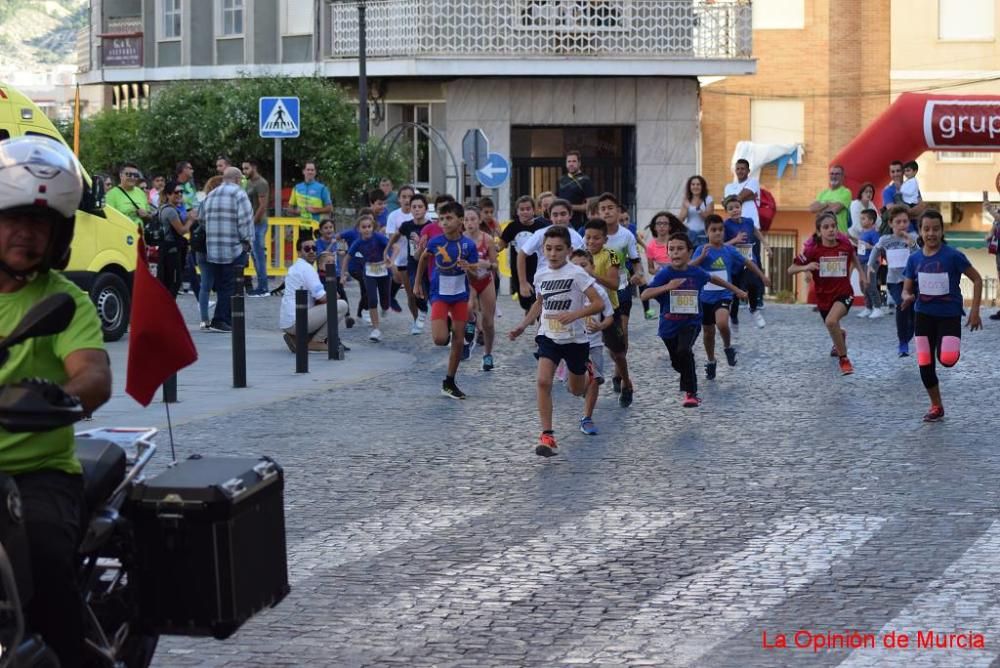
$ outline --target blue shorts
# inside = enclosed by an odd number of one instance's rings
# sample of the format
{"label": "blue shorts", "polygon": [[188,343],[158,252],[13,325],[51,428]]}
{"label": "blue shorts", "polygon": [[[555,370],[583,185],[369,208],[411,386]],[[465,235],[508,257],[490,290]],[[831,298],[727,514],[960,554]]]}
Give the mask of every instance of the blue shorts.
{"label": "blue shorts", "polygon": [[590,342],[578,343],[558,343],[543,335],[539,335],[534,338],[538,348],[535,354],[536,359],[546,358],[550,360],[557,365],[560,361],[565,360],[568,371],[575,375],[582,375],[586,373],[586,366],[590,356]]}

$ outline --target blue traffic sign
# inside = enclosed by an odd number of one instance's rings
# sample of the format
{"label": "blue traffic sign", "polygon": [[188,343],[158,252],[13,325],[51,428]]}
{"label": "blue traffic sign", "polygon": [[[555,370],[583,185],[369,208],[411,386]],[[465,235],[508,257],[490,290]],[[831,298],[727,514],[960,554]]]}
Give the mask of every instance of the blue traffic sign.
{"label": "blue traffic sign", "polygon": [[300,131],[300,112],[299,97],[261,97],[259,101],[259,135],[263,138],[271,138],[278,139],[299,137]]}
{"label": "blue traffic sign", "polygon": [[494,153],[489,153],[485,164],[476,171],[476,178],[483,187],[495,189],[500,187],[506,182],[510,175],[510,165],[508,160],[500,154]]}

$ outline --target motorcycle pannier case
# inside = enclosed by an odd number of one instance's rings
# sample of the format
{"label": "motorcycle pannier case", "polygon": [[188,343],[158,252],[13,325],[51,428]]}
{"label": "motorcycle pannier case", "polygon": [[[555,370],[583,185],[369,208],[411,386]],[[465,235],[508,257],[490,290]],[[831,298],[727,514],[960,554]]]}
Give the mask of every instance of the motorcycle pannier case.
{"label": "motorcycle pannier case", "polygon": [[137,552],[135,574],[141,616],[157,631],[164,634],[228,637],[259,610],[276,605],[289,593],[286,554],[282,468],[269,459],[194,457],[134,487],[131,495],[128,515],[133,524]]}

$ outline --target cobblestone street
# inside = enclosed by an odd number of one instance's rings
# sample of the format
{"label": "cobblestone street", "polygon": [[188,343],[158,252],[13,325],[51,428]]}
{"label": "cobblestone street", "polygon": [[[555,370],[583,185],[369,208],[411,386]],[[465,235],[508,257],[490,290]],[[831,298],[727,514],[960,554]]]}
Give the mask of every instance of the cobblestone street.
{"label": "cobblestone street", "polygon": [[[573,664],[684,666],[1000,666],[1000,526],[995,389],[1000,385],[1000,326],[988,320],[984,332],[964,333],[962,361],[941,374],[947,418],[938,425],[920,422],[927,403],[914,358],[897,359],[892,320],[845,319],[856,374],[840,376],[825,329],[808,307],[767,305],[767,328],[758,331],[747,316],[737,339],[738,367],[720,366],[716,381],[704,381],[702,343],[697,342],[701,409],[681,409],[675,375],[652,323],[633,319],[631,361],[636,389],[634,406],[622,410],[606,384],[595,417],[601,435],[587,438],[577,428],[582,402],[556,386],[555,419],[561,454],[547,461],[532,454],[538,432],[531,339],[505,340],[519,312],[504,297],[494,372],[478,371],[479,349],[459,371],[458,382],[470,399],[452,402],[438,394],[446,355],[425,336],[410,336],[404,318],[389,316],[382,344],[368,343],[366,327],[344,332],[354,350],[373,345],[415,355],[417,362],[355,385],[183,424],[175,429],[179,454],[270,455],[285,467],[291,593],[281,605],[254,618],[230,640],[162,638],[156,666],[347,666],[378,665],[549,666]],[[883,649],[881,638],[890,631],[924,631],[984,634],[985,649]],[[879,649],[795,648],[792,635],[802,629],[814,635],[872,633]],[[278,300],[249,300],[250,328],[272,328]],[[787,634],[789,649],[763,649],[763,634]]]}

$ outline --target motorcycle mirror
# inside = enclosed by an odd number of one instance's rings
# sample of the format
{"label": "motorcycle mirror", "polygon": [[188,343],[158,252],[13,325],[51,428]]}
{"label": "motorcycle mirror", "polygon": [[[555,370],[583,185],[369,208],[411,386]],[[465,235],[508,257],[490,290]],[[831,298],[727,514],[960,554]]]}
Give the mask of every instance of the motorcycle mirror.
{"label": "motorcycle mirror", "polygon": [[0,342],[0,365],[6,361],[9,349],[27,339],[57,334],[65,330],[70,324],[75,314],[76,306],[75,302],[69,294],[59,293],[50,296],[34,305],[23,317],[10,334]]}

